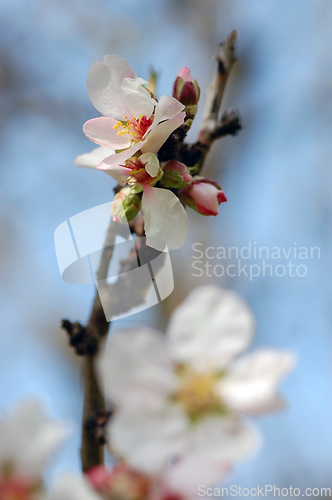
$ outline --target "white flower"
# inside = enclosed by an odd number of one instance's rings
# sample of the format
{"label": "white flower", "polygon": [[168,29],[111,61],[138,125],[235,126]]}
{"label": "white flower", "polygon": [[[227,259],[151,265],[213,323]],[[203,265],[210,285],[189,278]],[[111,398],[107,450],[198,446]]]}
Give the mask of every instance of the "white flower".
{"label": "white flower", "polygon": [[177,196],[171,191],[166,189],[151,187],[162,177],[163,173],[156,155],[152,153],[144,153],[140,157],[128,159],[125,167],[117,167],[116,170],[121,171],[121,175],[125,178],[127,183],[131,186],[131,190],[136,193],[143,191],[142,200],[141,204],[144,222],[144,228],[147,239],[146,244],[158,250],[164,250],[166,243],[169,250],[181,248],[184,244],[187,238],[189,224],[187,215],[185,210]]}
{"label": "white flower", "polygon": [[39,402],[31,398],[21,403],[13,413],[4,418],[0,417],[0,491],[7,492],[9,499],[11,494],[18,494],[17,498],[36,498],[41,492],[41,480],[43,469],[52,455],[67,436],[70,427],[61,422],[55,422],[47,418]]}
{"label": "white flower", "polygon": [[170,456],[189,456],[193,460],[235,462],[249,455],[257,446],[257,434],[242,418],[239,412],[258,413],[274,410],[281,405],[278,393],[278,383],[290,370],[294,363],[293,354],[264,348],[239,360],[234,360],[251,342],[254,330],[254,318],[246,305],[235,293],[219,289],[213,286],[197,288],[174,313],[169,325],[166,339],[159,333],[152,330],[143,329],[118,333],[112,336],[107,350],[100,358],[99,369],[107,388],[120,405],[108,428],[110,442],[114,451],[123,456],[130,465],[144,471],[155,472],[162,468]]}
{"label": "white flower", "polygon": [[[155,155],[171,133],[183,123],[185,115],[183,104],[172,97],[164,95],[157,102],[143,85],[147,82],[137,77],[126,61],[120,57],[108,55],[104,59],[104,63],[97,61],[92,64],[87,77],[87,90],[92,103],[105,116],[87,121],[82,128],[88,138],[100,146],[91,152],[77,157],[74,163],[78,166],[96,168],[104,171],[123,184],[127,182],[138,192],[144,190],[142,208],[148,245],[159,250],[164,250],[165,246],[162,241],[166,242],[168,249],[177,249],[183,246],[186,240],[188,231],[188,219],[185,211],[177,196],[173,192],[158,188],[150,189],[164,174]],[[143,153],[139,158],[132,156],[139,154]],[[138,164],[143,161],[142,169]]]}
{"label": "white flower", "polygon": [[[92,103],[104,116],[87,121],[83,127],[83,131],[89,139],[104,148],[109,148],[109,153],[104,150],[94,150],[90,158],[94,164],[98,155],[100,160],[97,168],[107,171],[118,167],[140,150],[142,153],[149,152],[157,153],[171,133],[183,123],[185,115],[183,111],[184,107],[180,102],[172,97],[164,95],[157,102],[143,85],[147,82],[137,77],[127,62],[119,56],[107,55],[104,59],[104,63],[95,60],[88,73],[87,82],[88,95]],[[80,166],[88,166],[89,158],[85,155],[76,159],[76,164]],[[116,154],[113,150],[125,150]],[[116,179],[120,181],[121,177]]]}

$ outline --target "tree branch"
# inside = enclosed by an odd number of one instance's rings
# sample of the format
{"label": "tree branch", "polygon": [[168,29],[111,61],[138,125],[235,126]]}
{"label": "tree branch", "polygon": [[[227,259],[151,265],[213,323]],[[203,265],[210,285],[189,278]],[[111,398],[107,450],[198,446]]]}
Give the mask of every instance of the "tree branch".
{"label": "tree branch", "polygon": [[[112,317],[125,313],[131,309],[144,303],[147,294],[151,286],[151,276],[145,275],[139,281],[130,271],[158,257],[161,253],[146,245],[143,236],[143,221],[141,217],[137,217],[128,224],[132,233],[138,235],[134,247],[121,264],[120,272],[115,283],[107,284],[106,280],[109,266],[113,253],[116,235],[125,236],[125,232],[120,230],[127,226],[111,222],[108,232],[102,254],[99,268],[97,274],[99,285],[96,293],[88,323],[84,326],[77,322],[73,323],[66,319],[62,321],[61,327],[68,333],[70,345],[75,349],[77,354],[85,357],[84,364],[84,401],[82,425],[82,439],[81,454],[82,468],[84,472],[96,465],[103,463],[103,442],[95,430],[98,419],[105,414],[105,402],[94,368],[94,363],[101,339],[107,334],[111,323],[106,320],[104,309],[112,312]],[[155,274],[163,264],[162,258],[158,266],[154,266]],[[103,305],[100,298],[101,293],[103,297]]]}
{"label": "tree branch", "polygon": [[202,144],[211,145],[211,134],[213,134],[218,123],[218,116],[224,92],[229,75],[236,60],[235,55],[235,46],[237,39],[237,31],[232,31],[227,37],[225,41],[220,44],[218,53],[216,57],[217,63],[217,67],[213,78],[209,86],[208,92],[202,119],[198,141]]}
{"label": "tree branch", "polygon": [[203,167],[207,155],[214,141],[219,138],[229,135],[236,135],[241,128],[241,119],[237,111],[233,109],[229,112],[224,112],[219,120],[219,112],[227,81],[233,66],[236,60],[235,55],[235,46],[237,39],[237,31],[232,31],[227,37],[227,39],[221,43],[216,57],[217,65],[215,73],[209,87],[198,138],[197,142],[191,145],[182,144],[180,151],[180,161],[182,161],[188,166],[197,166],[197,173],[199,174]]}

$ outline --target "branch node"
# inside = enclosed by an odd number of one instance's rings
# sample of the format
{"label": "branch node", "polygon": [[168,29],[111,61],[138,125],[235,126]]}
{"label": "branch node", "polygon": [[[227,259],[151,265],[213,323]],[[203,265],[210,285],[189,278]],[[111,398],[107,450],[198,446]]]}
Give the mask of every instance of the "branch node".
{"label": "branch node", "polygon": [[73,347],[76,353],[81,356],[93,355],[97,352],[99,336],[92,328],[84,327],[78,322],[73,323],[67,319],[63,319],[61,323],[61,328],[67,332],[69,339],[69,345]]}
{"label": "branch node", "polygon": [[91,412],[86,418],[85,422],[85,426],[87,430],[94,438],[98,445],[102,445],[106,444],[107,440],[106,435],[106,426],[110,419],[111,419],[114,412],[112,411],[101,411]]}

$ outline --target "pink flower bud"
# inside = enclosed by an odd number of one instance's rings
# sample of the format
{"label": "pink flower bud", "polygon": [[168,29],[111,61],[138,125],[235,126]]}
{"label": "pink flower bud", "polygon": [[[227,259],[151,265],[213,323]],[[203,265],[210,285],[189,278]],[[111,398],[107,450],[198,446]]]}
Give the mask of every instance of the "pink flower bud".
{"label": "pink flower bud", "polygon": [[190,71],[187,67],[183,67],[179,72],[173,86],[173,97],[178,100],[187,107],[190,107],[189,111],[194,111],[194,115],[197,110],[197,104],[199,100],[200,94],[200,89],[196,80],[191,77]]}
{"label": "pink flower bud", "polygon": [[190,207],[201,214],[208,216],[212,215],[216,216],[219,212],[219,204],[228,200],[219,184],[212,180],[203,178],[195,178],[191,185],[182,190],[182,200]]}
{"label": "pink flower bud", "polygon": [[191,184],[192,178],[186,165],[180,162],[175,160],[171,160],[166,163],[163,167],[164,174],[160,181],[161,185],[167,188],[182,189]]}
{"label": "pink flower bud", "polygon": [[101,493],[106,492],[110,489],[111,483],[111,473],[102,465],[97,465],[88,470],[87,475],[88,480],[95,490],[101,492]]}

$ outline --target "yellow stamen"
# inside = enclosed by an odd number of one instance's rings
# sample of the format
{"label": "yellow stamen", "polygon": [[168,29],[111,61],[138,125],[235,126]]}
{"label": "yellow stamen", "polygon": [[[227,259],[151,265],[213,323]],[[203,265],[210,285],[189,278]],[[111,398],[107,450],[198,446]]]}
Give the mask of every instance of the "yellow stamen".
{"label": "yellow stamen", "polygon": [[123,125],[121,121],[118,121],[113,127],[113,129],[117,130],[118,129],[121,127],[123,127]]}
{"label": "yellow stamen", "polygon": [[206,373],[189,373],[184,373],[180,375],[181,379],[180,386],[173,399],[181,404],[189,416],[195,418],[210,412],[224,410],[222,403],[215,389],[218,376],[219,375]]}

